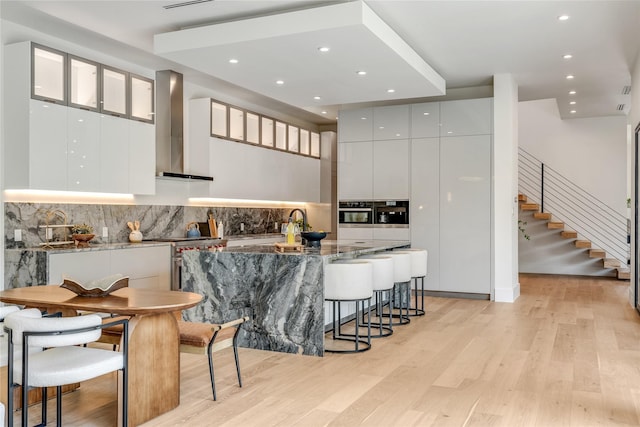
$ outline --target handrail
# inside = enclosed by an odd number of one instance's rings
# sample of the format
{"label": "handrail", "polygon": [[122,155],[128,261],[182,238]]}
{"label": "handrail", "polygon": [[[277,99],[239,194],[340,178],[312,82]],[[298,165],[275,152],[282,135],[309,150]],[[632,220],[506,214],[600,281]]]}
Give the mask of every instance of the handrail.
{"label": "handrail", "polygon": [[563,175],[523,149],[519,147],[519,192],[526,195],[531,201],[540,205],[542,212],[551,212],[555,218],[564,222],[567,226],[605,251],[608,255],[617,259],[626,265],[628,261],[630,246],[627,239],[628,233],[627,218],[579,186]]}

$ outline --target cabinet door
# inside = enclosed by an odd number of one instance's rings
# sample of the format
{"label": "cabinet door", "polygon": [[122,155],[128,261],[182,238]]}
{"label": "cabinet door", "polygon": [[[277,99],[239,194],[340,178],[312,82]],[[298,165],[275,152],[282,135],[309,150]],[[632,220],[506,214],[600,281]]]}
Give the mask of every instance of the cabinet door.
{"label": "cabinet door", "polygon": [[411,137],[414,138],[437,137],[440,135],[440,103],[436,102],[411,105]]}
{"label": "cabinet door", "polygon": [[127,111],[128,75],[126,72],[109,67],[103,65],[101,77],[101,110],[102,112],[119,116],[127,116]]}
{"label": "cabinet door", "polygon": [[402,240],[410,241],[410,228],[373,228],[373,236],[374,240],[404,241]]}
{"label": "cabinet door", "polygon": [[129,120],[128,124],[129,126],[129,188],[128,192],[135,194],[155,194],[155,163],[156,159],[155,152],[155,128],[152,124]]}
{"label": "cabinet door", "polygon": [[374,229],[371,227],[339,227],[338,232],[338,240],[346,240],[369,241],[373,239]]}
{"label": "cabinet door", "polygon": [[493,105],[492,98],[483,98],[479,99],[448,101],[440,103],[440,119],[441,123],[440,132],[440,136],[486,135],[492,133],[493,124],[492,119],[493,115],[492,110]]}
{"label": "cabinet door", "polygon": [[342,110],[339,112],[338,129],[338,142],[364,141],[371,141],[373,138],[373,108],[364,108],[366,109],[350,110]]}
{"label": "cabinet door", "polygon": [[425,281],[425,289],[436,291],[440,290],[439,269],[440,251],[440,202],[439,193],[440,189],[439,166],[439,154],[440,138],[431,138],[415,139],[411,141],[411,200],[410,209],[411,243],[412,248],[426,249],[428,253],[428,271]]}
{"label": "cabinet door", "polygon": [[30,105],[29,134],[29,187],[33,189],[52,190],[67,190],[67,107],[43,101],[31,100]]}
{"label": "cabinet door", "polygon": [[440,290],[456,292],[490,294],[491,238],[491,190],[490,186],[491,170],[491,135],[441,138],[440,159]]}
{"label": "cabinet door", "polygon": [[69,55],[69,76],[68,80],[69,94],[69,105],[71,106],[98,111],[99,69],[99,64],[88,60]]}
{"label": "cabinet door", "polygon": [[131,287],[142,288],[151,288],[169,290],[170,286],[171,263],[170,246],[156,246],[154,247],[137,247],[126,249],[121,249],[109,251],[111,253],[110,274],[121,274],[129,277]]}
{"label": "cabinet door", "polygon": [[373,198],[381,200],[390,200],[403,199],[405,200],[409,198],[409,142],[406,140],[376,141],[373,144]]}
{"label": "cabinet door", "polygon": [[129,193],[129,122],[127,119],[101,114],[100,165],[100,187],[102,192],[123,193]]}
{"label": "cabinet door", "polygon": [[130,74],[130,100],[131,104],[130,109],[132,119],[140,120],[149,123],[154,123],[154,81],[150,79]]}
{"label": "cabinet door", "polygon": [[406,139],[409,137],[409,105],[399,105],[395,106],[378,107],[374,108],[373,140],[379,140]]}
{"label": "cabinet door", "polygon": [[53,285],[61,285],[63,276],[68,276],[80,282],[87,282],[110,276],[110,251],[78,251],[80,252],[49,254],[48,284]]}
{"label": "cabinet door", "polygon": [[95,192],[100,191],[100,114],[93,112],[70,107],[68,111],[67,140],[67,148],[68,190],[73,191],[80,191]]}
{"label": "cabinet door", "polygon": [[342,143],[338,144],[338,198],[341,200],[363,200],[372,199],[373,195],[373,188],[372,184],[373,172],[373,141],[359,142]]}
{"label": "cabinet door", "polygon": [[[31,88],[31,97],[35,99],[46,100],[56,103],[65,104],[67,102],[65,86],[66,74],[67,70],[66,65],[66,53],[32,43],[31,73],[32,77]],[[29,72],[25,69],[24,72]]]}

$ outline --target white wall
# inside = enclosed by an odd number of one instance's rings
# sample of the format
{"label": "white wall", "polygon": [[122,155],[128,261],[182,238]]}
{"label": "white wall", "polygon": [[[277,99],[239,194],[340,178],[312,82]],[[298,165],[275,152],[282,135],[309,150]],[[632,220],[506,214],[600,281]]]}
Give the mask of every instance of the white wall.
{"label": "white wall", "polygon": [[626,117],[617,116],[562,120],[559,115],[555,99],[519,102],[519,146],[620,213],[626,216],[627,212],[626,207]]}
{"label": "white wall", "polygon": [[[640,122],[640,52],[639,52],[634,66],[632,71],[631,82],[632,91],[631,92],[631,105],[628,117],[628,123],[633,133]],[[635,275],[635,266],[639,260],[635,259],[635,227],[632,222],[631,231],[631,278],[629,290],[629,300],[632,307],[635,303],[635,284],[638,279]],[[636,185],[640,185],[634,178],[631,183],[631,187],[629,191],[632,198],[632,207],[631,218],[635,218],[635,205],[639,202],[634,199]],[[635,135],[632,140],[631,158],[635,160]],[[632,168],[634,167],[632,160]]]}

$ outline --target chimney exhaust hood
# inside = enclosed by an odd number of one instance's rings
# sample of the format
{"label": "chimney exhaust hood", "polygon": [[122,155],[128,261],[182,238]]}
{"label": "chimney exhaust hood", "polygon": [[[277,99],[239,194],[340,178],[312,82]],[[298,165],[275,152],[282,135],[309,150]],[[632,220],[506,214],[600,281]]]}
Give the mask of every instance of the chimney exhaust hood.
{"label": "chimney exhaust hood", "polygon": [[213,181],[213,177],[188,174],[184,172],[183,135],[183,75],[171,70],[156,71],[156,170],[157,176],[162,177],[197,180]]}

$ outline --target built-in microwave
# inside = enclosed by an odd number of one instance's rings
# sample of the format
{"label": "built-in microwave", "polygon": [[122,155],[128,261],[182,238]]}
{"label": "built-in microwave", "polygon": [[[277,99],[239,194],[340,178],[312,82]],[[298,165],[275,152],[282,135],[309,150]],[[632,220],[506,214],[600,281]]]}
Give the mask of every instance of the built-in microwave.
{"label": "built-in microwave", "polygon": [[373,223],[373,201],[340,201],[338,210],[339,224],[341,226],[371,226]]}
{"label": "built-in microwave", "polygon": [[409,226],[409,200],[397,200],[395,201],[374,201],[374,225],[404,225]]}

